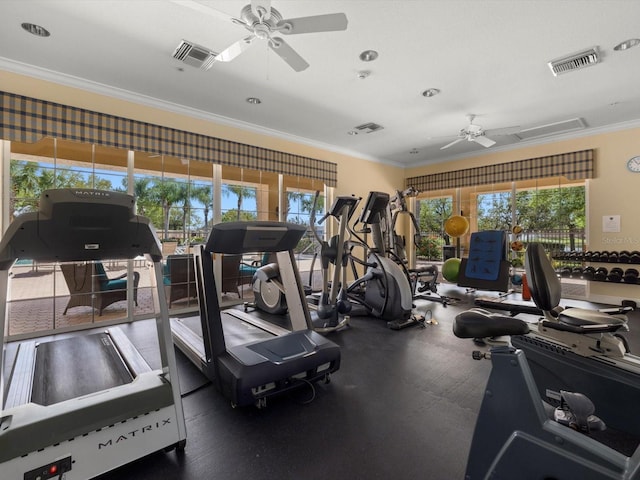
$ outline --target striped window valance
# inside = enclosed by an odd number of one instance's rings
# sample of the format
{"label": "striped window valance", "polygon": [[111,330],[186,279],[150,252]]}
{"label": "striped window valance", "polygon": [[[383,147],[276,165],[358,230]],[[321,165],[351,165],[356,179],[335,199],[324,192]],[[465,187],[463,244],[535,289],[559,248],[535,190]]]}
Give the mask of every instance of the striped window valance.
{"label": "striped window valance", "polygon": [[0,139],[29,143],[34,143],[45,137],[50,137],[161,155],[167,155],[192,160],[207,161],[212,163],[291,175],[320,180],[329,186],[337,186],[337,165],[330,162],[212,137],[69,106],[4,92],[0,92]]}
{"label": "striped window valance", "polygon": [[407,187],[413,187],[420,191],[429,191],[463,187],[468,187],[496,183],[500,183],[549,177],[563,176],[570,180],[593,178],[594,166],[594,153],[592,149],[585,150],[516,161],[507,163],[497,164],[406,178]]}

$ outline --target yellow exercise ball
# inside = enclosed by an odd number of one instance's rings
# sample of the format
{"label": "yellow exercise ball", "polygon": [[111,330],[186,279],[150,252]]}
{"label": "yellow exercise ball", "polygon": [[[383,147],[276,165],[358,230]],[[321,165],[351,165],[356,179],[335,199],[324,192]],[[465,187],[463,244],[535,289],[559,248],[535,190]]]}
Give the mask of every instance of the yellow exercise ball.
{"label": "yellow exercise ball", "polygon": [[468,232],[469,228],[469,222],[466,217],[459,215],[453,215],[446,220],[444,224],[444,229],[447,234],[451,237],[457,238],[464,235]]}

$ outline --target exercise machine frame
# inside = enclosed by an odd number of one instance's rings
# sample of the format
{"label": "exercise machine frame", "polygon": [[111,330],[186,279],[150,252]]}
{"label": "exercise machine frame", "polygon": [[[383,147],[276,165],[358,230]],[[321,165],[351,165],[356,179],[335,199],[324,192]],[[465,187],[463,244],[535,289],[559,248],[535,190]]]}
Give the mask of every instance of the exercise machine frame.
{"label": "exercise machine frame", "polygon": [[[0,468],[3,478],[23,478],[27,480],[62,478],[68,480],[92,478],[154,452],[173,448],[183,450],[186,442],[186,430],[164,292],[162,287],[161,248],[160,243],[148,220],[134,213],[135,200],[132,196],[121,193],[87,189],[46,190],[41,196],[39,211],[21,215],[12,222],[0,243],[0,337],[3,347],[10,268],[18,258],[29,258],[34,261],[53,262],[88,261],[107,259],[131,259],[144,254],[153,262],[161,314],[155,320],[159,345],[161,366],[153,371],[117,327],[101,340],[112,343],[133,376],[133,381],[107,389],[45,405],[31,402],[36,342],[21,343],[7,388],[7,400],[0,413]],[[0,360],[0,372],[4,372],[4,348]],[[6,382],[0,378],[0,399],[4,399],[2,388]]]}
{"label": "exercise machine frame", "polygon": [[[494,347],[488,354],[474,352],[474,359],[490,358],[492,366],[474,431],[467,464],[465,478],[469,480],[493,478],[519,478],[542,479],[563,478],[636,480],[640,478],[640,448],[628,455],[606,445],[594,437],[568,427],[551,418],[540,393],[524,352],[511,346]],[[527,335],[530,326],[522,320],[476,309],[472,309],[458,315],[454,322],[454,334],[461,338],[490,337],[508,335]],[[606,421],[598,402],[594,402],[597,413]],[[618,398],[609,398],[615,403]]]}
{"label": "exercise machine frame", "polygon": [[[323,380],[328,382],[331,374],[338,370],[340,365],[340,348],[334,343],[313,331],[293,251],[306,228],[293,223],[262,221],[230,222],[214,225],[205,244],[198,246],[194,255],[196,279],[199,297],[201,333],[195,332],[179,318],[171,318],[172,330],[175,344],[214,384],[219,391],[231,401],[232,406],[255,405],[259,408],[265,407],[268,398]],[[291,330],[284,329],[237,309],[221,311],[214,272],[214,256],[218,254],[243,254],[257,252],[275,252],[285,289]],[[234,337],[225,335],[225,324],[242,324],[247,341],[241,332]],[[261,338],[255,340],[257,333]]]}

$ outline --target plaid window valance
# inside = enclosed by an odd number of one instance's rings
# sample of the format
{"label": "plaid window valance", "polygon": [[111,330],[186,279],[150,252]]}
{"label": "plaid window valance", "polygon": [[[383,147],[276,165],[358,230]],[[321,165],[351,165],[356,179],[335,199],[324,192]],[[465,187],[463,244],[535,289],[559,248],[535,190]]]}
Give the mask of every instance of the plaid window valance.
{"label": "plaid window valance", "polygon": [[465,187],[550,177],[563,176],[571,180],[592,178],[594,171],[594,150],[585,150],[492,165],[406,178],[407,187],[411,186],[420,191],[429,191],[461,187]]}
{"label": "plaid window valance", "polygon": [[56,138],[155,154],[166,155],[193,160],[207,161],[218,164],[279,173],[320,180],[329,186],[335,187],[337,182],[337,165],[330,162],[244,144],[87,110],[4,92],[0,92],[0,139],[29,143],[34,143],[45,137]]}

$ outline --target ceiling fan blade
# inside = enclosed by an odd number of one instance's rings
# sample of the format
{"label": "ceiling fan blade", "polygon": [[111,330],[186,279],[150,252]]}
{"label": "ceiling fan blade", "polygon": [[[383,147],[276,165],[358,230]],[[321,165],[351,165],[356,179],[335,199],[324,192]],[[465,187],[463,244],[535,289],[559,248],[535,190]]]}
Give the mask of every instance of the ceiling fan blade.
{"label": "ceiling fan blade", "polygon": [[215,58],[216,61],[227,62],[231,61],[251,46],[251,42],[256,38],[255,35],[250,35],[236,42],[223,51],[217,54]]}
{"label": "ceiling fan blade", "polygon": [[258,19],[265,20],[269,19],[271,15],[271,0],[251,0],[251,11]]}
{"label": "ceiling fan blade", "polygon": [[298,34],[346,30],[348,23],[347,16],[343,13],[336,13],[334,14],[329,14],[288,19],[284,19],[277,24],[277,28],[279,28],[282,34]]}
{"label": "ceiling fan blade", "polygon": [[471,137],[471,140],[485,147],[486,148],[493,146],[496,142],[493,140],[483,135],[480,135],[475,137]]}
{"label": "ceiling fan blade", "polygon": [[457,139],[442,147],[439,149],[443,150],[452,146],[464,140],[464,138],[457,138]]}
{"label": "ceiling fan blade", "polygon": [[291,47],[280,37],[273,37],[269,43],[269,47],[275,52],[297,72],[302,71],[309,67],[309,64]]}

